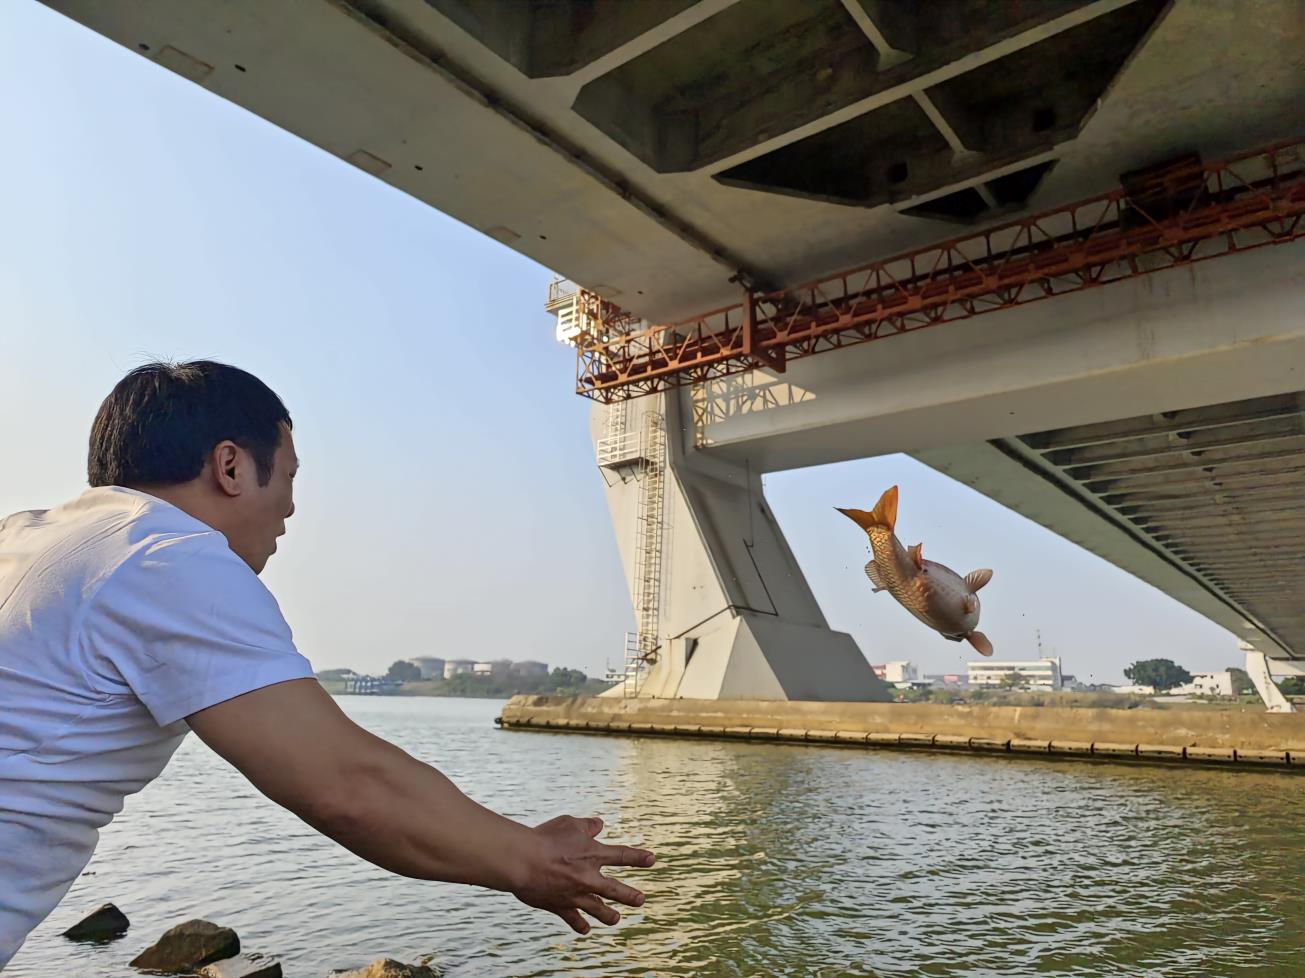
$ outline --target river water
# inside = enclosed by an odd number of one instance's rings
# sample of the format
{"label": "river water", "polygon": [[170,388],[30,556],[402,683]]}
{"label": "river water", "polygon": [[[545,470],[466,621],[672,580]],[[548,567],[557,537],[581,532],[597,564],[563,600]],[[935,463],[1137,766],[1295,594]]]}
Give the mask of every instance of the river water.
{"label": "river water", "polygon": [[[117,978],[135,974],[125,963],[171,924],[199,916],[236,928],[246,949],[280,956],[288,978],[316,978],[387,955],[411,961],[426,955],[449,976],[894,976],[1305,976],[1305,823],[1305,779],[1280,773],[1099,765],[1085,762],[867,751],[828,747],[500,731],[491,724],[501,703],[475,700],[345,697],[340,702],[358,722],[441,768],[479,801],[533,823],[561,813],[603,815],[610,839],[654,848],[658,867],[635,873],[649,900],[616,928],[573,937],[559,922],[500,894],[389,877],[326,840],[262,797],[192,736],[162,777],[138,796],[103,834],[98,852],[64,903],[15,957],[4,978]],[[104,947],[73,946],[57,935],[86,911],[108,900],[117,903],[134,922],[128,936]]]}

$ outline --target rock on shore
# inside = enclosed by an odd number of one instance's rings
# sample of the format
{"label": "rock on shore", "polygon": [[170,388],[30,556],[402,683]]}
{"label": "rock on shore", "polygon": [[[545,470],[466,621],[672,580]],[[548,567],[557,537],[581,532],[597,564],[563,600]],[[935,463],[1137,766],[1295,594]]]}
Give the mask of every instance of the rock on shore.
{"label": "rock on shore", "polygon": [[194,972],[203,965],[233,957],[240,953],[240,941],[234,930],[199,919],[185,922],[165,932],[159,940],[130,962],[131,966],[139,969],[170,973],[185,973]]}
{"label": "rock on shore", "polygon": [[87,941],[108,940],[122,935],[128,930],[130,923],[127,917],[112,903],[107,903],[97,909],[65,931],[62,936],[76,941]]}

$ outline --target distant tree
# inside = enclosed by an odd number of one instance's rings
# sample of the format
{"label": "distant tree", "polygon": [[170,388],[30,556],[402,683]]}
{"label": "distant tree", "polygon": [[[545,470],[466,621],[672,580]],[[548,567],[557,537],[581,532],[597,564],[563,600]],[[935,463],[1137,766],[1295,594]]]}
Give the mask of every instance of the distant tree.
{"label": "distant tree", "polygon": [[1277,684],[1282,693],[1289,696],[1305,696],[1305,677],[1295,676],[1290,676],[1277,681]]}
{"label": "distant tree", "polygon": [[1234,695],[1242,695],[1248,693],[1254,692],[1254,685],[1249,676],[1244,670],[1236,667],[1228,667],[1227,671],[1229,672],[1231,676]]}
{"label": "distant tree", "polygon": [[1001,677],[999,684],[1001,688],[1011,690],[1015,689],[1023,685],[1024,680],[1018,671],[1011,671]]}
{"label": "distant tree", "polygon": [[498,682],[488,675],[468,673],[458,673],[444,683],[445,690],[448,695],[492,698],[503,695]]}
{"label": "distant tree", "polygon": [[420,669],[416,666],[403,660],[398,660],[391,664],[386,675],[387,679],[399,681],[415,681],[421,679]]}
{"label": "distant tree", "polygon": [[556,694],[563,695],[577,695],[586,685],[588,678],[585,673],[579,670],[557,667],[552,670],[549,679],[549,685]]}
{"label": "distant tree", "polygon": [[1124,670],[1124,675],[1134,684],[1152,687],[1158,692],[1170,689],[1191,682],[1191,674],[1185,669],[1168,659],[1150,659],[1135,662]]}

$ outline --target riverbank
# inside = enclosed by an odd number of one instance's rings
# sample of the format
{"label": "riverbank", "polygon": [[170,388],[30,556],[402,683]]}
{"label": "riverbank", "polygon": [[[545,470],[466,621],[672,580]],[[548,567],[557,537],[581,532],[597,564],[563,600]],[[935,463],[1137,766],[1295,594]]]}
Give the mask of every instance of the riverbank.
{"label": "riverbank", "polygon": [[726,701],[516,696],[504,706],[497,721],[504,729],[798,742],[866,748],[996,752],[1025,756],[1056,756],[1118,761],[1148,761],[1268,767],[1305,773],[1305,715],[1257,711],[1165,708],[1158,710],[1062,706],[1001,706],[960,704],[848,703],[731,700]]}

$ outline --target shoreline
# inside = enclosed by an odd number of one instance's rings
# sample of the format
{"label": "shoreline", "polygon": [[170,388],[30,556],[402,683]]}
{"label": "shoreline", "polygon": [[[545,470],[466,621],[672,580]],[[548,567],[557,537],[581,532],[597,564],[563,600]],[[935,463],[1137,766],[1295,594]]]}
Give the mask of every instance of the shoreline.
{"label": "shoreline", "polygon": [[1223,710],[1138,710],[1051,706],[1040,707],[740,700],[720,701],[518,696],[507,702],[496,722],[502,729],[640,736],[646,735],[816,744],[830,746],[1008,754],[1013,756],[1072,758],[1131,763],[1156,762],[1169,766],[1212,765],[1305,773],[1305,715]]}

